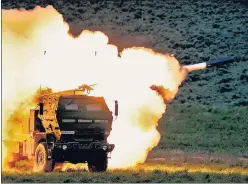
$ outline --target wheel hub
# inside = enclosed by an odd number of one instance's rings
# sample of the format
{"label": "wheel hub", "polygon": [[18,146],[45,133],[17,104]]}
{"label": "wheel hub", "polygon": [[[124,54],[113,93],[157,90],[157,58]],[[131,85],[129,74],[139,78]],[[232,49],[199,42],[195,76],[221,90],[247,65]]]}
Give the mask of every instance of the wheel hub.
{"label": "wheel hub", "polygon": [[40,166],[44,165],[44,153],[43,152],[39,152],[37,156],[37,164]]}

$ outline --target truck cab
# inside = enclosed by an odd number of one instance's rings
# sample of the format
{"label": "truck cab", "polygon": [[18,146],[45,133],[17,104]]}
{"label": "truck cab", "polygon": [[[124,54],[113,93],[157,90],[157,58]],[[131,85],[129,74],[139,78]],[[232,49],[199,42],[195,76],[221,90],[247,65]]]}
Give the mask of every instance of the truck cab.
{"label": "truck cab", "polygon": [[[39,104],[39,108],[30,110],[30,116],[28,125],[26,128],[26,133],[30,134],[31,137],[22,142],[22,154],[25,156],[34,157],[34,167],[36,171],[45,172],[51,172],[54,168],[55,162],[85,163],[87,163],[89,171],[96,172],[106,171],[108,163],[108,153],[112,152],[115,146],[114,144],[110,144],[106,141],[112,129],[113,115],[109,109],[103,97],[96,97],[83,94],[69,93],[64,93],[62,92],[43,95]],[[114,115],[118,116],[118,104],[115,100],[115,111]]]}

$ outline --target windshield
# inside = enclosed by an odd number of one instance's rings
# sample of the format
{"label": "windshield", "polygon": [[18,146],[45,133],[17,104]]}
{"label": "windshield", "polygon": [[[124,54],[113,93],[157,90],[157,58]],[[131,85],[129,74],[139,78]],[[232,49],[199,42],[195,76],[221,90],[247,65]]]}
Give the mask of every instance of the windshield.
{"label": "windshield", "polygon": [[77,111],[92,112],[103,111],[107,111],[108,109],[103,99],[101,98],[97,98],[91,97],[93,98],[61,98],[59,102],[59,105],[58,110],[71,111]]}

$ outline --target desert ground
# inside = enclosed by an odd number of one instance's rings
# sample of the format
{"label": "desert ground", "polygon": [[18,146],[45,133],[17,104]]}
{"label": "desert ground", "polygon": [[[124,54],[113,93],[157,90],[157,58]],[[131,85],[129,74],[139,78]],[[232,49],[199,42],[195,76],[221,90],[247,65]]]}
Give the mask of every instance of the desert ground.
{"label": "desert ground", "polygon": [[81,1],[77,0],[73,1],[52,0],[42,1],[12,1],[2,0],[2,9],[24,8],[31,9],[38,5],[43,7],[52,4],[63,16],[65,21],[69,23],[71,33],[76,36],[84,29],[101,31],[108,35],[111,43],[117,45],[120,50],[127,47],[140,46],[150,48],[158,52],[175,54],[181,64],[192,64],[206,61],[219,56],[233,56],[237,62],[218,68],[212,68],[191,73],[180,88],[175,100],[168,105],[166,112],[159,122],[158,129],[161,135],[160,144],[151,151],[146,162],[135,167],[126,169],[110,170],[106,173],[90,173],[84,169],[78,169],[62,171],[58,168],[54,173],[44,174],[30,172],[22,161],[18,162],[16,166],[19,170],[15,172],[2,172],[2,182],[248,182],[248,63],[248,5],[247,1],[232,0],[228,1],[216,0],[211,1],[203,0],[181,0],[177,1],[169,0],[161,1],[157,0],[147,1]]}

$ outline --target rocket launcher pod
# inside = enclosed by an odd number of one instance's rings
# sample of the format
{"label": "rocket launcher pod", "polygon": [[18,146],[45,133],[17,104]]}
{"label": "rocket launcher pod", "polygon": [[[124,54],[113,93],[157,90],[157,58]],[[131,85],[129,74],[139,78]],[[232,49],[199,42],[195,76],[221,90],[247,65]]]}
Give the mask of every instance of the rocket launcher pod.
{"label": "rocket launcher pod", "polygon": [[218,68],[218,66],[226,64],[234,61],[235,60],[231,57],[220,57],[222,58],[213,59],[207,62],[200,63],[196,64],[183,66],[184,69],[187,69],[188,72],[195,71],[195,70],[199,70],[212,67],[217,66]]}

